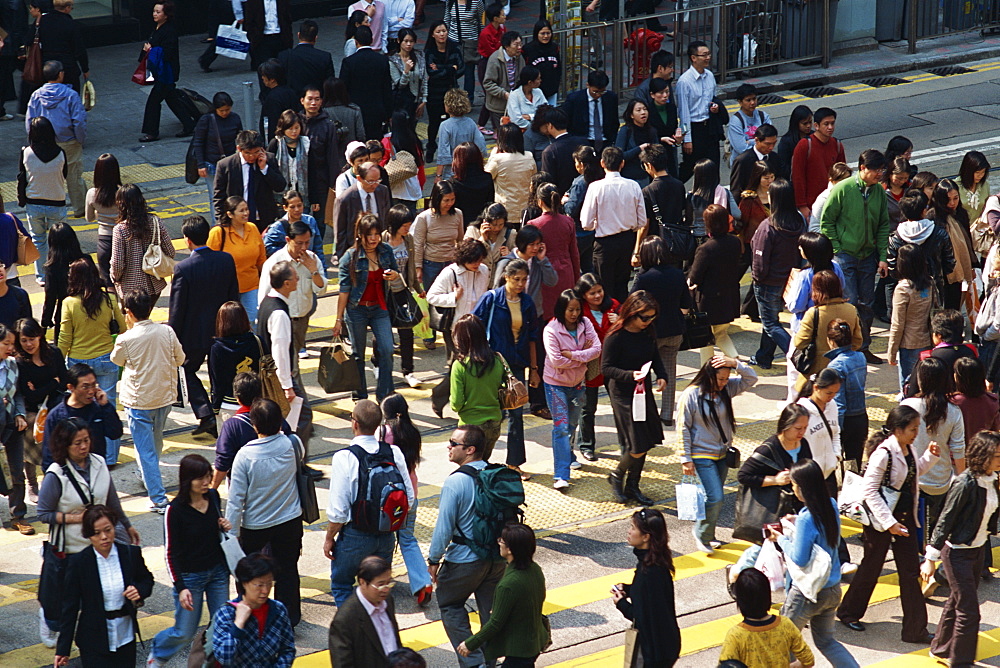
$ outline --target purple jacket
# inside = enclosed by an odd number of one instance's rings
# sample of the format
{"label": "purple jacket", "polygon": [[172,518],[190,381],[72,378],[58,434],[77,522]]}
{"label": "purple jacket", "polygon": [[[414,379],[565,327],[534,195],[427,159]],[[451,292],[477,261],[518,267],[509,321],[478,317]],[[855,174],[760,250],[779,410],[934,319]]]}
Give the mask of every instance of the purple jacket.
{"label": "purple jacket", "polygon": [[[575,338],[558,319],[554,318],[543,329],[543,341],[546,356],[543,373],[543,381],[548,384],[565,387],[575,387],[581,385],[585,379],[588,362],[600,356],[602,347],[599,337],[589,319],[581,317],[577,327],[577,334]],[[570,351],[570,357],[563,356],[562,351]]]}

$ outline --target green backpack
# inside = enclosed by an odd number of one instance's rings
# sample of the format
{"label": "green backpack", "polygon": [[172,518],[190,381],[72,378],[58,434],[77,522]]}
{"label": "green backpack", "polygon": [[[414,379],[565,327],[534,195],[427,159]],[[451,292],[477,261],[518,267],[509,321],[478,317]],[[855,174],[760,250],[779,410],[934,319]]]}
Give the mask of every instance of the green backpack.
{"label": "green backpack", "polygon": [[510,522],[524,523],[524,514],[520,506],[524,505],[524,488],[519,473],[501,464],[488,464],[481,470],[469,465],[460,466],[454,473],[462,473],[471,477],[475,480],[474,514],[472,536],[464,536],[460,530],[451,540],[457,544],[468,546],[481,560],[500,560],[498,540],[505,525]]}

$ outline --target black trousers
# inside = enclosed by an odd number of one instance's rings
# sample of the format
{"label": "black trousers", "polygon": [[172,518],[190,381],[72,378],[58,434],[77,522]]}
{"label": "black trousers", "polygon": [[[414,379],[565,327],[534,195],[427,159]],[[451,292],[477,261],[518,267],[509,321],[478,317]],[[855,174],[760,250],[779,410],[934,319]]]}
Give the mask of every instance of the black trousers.
{"label": "black trousers", "polygon": [[440,125],[447,116],[445,112],[443,100],[444,92],[439,94],[429,93],[426,102],[426,110],[428,126],[427,129],[427,141],[424,155],[426,160],[430,161],[434,161],[437,146],[438,132]]}
{"label": "black trousers", "polygon": [[166,84],[154,83],[146,102],[143,118],[142,133],[158,137],[160,128],[161,104],[163,100],[181,123],[184,131],[191,131],[198,120],[191,116],[181,100],[175,84]]}
{"label": "black trousers", "polygon": [[984,547],[955,549],[947,545],[941,550],[942,562],[949,583],[950,593],[945,603],[930,650],[936,655],[950,659],[950,665],[957,667],[972,667],[975,661],[980,621],[981,617],[977,592],[978,578],[982,570],[984,553],[989,547],[988,541]]}
{"label": "black trousers", "polygon": [[274,598],[286,606],[293,627],[301,620],[301,606],[298,569],[297,562],[301,552],[303,532],[303,525],[300,516],[276,526],[261,529],[253,529],[241,528],[239,541],[246,554],[260,551],[269,545],[271,555],[277,563],[278,569],[274,589]]}
{"label": "black trousers", "polygon": [[707,121],[698,123],[692,123],[691,128],[692,150],[690,154],[684,154],[679,171],[679,179],[685,183],[691,178],[695,164],[702,159],[712,160],[716,165],[720,165],[720,158],[719,139],[715,137]]}
{"label": "black trousers", "polygon": [[213,415],[213,409],[206,390],[202,382],[197,375],[208,354],[208,350],[189,350],[185,349],[186,360],[182,366],[184,372],[185,382],[188,394],[188,399],[193,413],[199,420]]}
{"label": "black trousers", "polygon": [[116,652],[93,652],[81,653],[81,665],[85,668],[134,668],[137,656],[137,645],[134,640],[131,642],[118,648]]}
{"label": "black trousers", "polygon": [[582,236],[577,235],[577,242],[580,258],[580,266],[581,274],[590,273],[594,271],[593,256],[595,237],[593,233],[589,233]]}
{"label": "black trousers", "polygon": [[631,258],[635,242],[635,231],[626,231],[612,235],[596,238],[594,244],[593,259],[595,271],[608,295],[623,303],[628,294],[628,287],[632,272]]}
{"label": "black trousers", "polygon": [[[280,52],[290,47],[282,38],[280,34],[265,34],[251,40],[249,52],[250,58],[250,70],[256,72],[260,64],[272,58],[276,58]],[[264,90],[262,86],[257,90]]]}

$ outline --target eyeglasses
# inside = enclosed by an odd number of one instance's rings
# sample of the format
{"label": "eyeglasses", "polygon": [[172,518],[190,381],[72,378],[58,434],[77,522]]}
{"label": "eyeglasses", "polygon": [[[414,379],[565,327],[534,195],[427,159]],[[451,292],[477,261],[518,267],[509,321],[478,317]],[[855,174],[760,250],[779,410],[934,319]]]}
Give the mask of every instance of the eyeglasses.
{"label": "eyeglasses", "polygon": [[368,583],[369,586],[381,592],[391,591],[394,586],[396,585],[396,581],[391,581],[386,584],[380,585],[376,585],[372,583]]}
{"label": "eyeglasses", "polygon": [[256,589],[261,591],[270,590],[273,586],[273,581],[261,583],[250,581],[251,582],[244,583],[244,587],[252,587]]}
{"label": "eyeglasses", "polygon": [[656,316],[655,314],[651,315],[636,314],[635,318],[636,317],[643,322],[647,323],[654,319]]}
{"label": "eyeglasses", "polygon": [[698,53],[694,54],[696,58],[697,57],[704,58],[710,58],[712,53],[708,52],[703,52],[705,53]]}
{"label": "eyeglasses", "polygon": [[365,179],[363,179],[364,182],[369,185],[377,185],[381,183],[380,179],[371,180]]}

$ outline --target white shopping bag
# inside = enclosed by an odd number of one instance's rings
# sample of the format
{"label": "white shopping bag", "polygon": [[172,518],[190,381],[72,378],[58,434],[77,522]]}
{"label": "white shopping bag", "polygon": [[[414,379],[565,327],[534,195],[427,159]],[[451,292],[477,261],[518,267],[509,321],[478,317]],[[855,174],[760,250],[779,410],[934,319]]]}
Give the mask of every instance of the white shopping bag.
{"label": "white shopping bag", "polygon": [[215,39],[215,51],[217,55],[240,60],[245,60],[249,52],[249,40],[245,32],[239,28],[237,24],[233,23],[232,25],[223,24],[218,27],[217,35]]}
{"label": "white shopping bag", "polygon": [[705,503],[706,497],[705,490],[696,476],[682,476],[682,482],[677,484],[675,488],[678,519],[686,521],[697,521],[705,518]]}
{"label": "white shopping bag", "polygon": [[646,413],[646,394],[645,379],[648,375],[651,367],[651,361],[643,365],[639,371],[641,377],[637,382],[633,395],[632,410],[632,419],[636,422],[645,422],[647,418]]}
{"label": "white shopping bag", "polygon": [[768,579],[772,591],[776,591],[784,588],[784,564],[782,556],[778,551],[775,543],[769,540],[765,540],[755,563],[755,568],[763,573]]}

